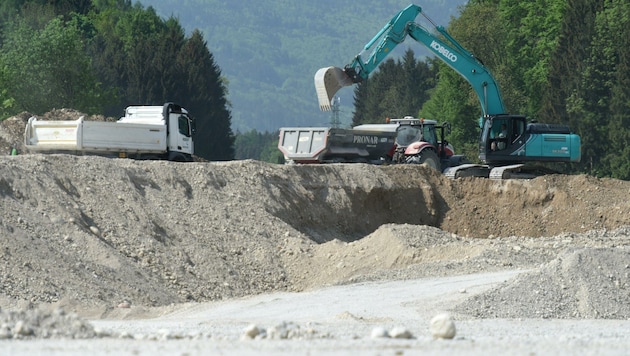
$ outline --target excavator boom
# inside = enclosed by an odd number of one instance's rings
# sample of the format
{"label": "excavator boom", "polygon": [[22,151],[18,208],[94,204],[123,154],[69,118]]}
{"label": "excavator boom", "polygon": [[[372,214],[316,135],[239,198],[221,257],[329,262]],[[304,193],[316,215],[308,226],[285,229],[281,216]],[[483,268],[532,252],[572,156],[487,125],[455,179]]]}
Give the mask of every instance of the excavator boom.
{"label": "excavator boom", "polygon": [[346,86],[350,86],[368,78],[372,71],[377,68],[385,57],[387,57],[396,46],[404,41],[408,33],[407,25],[415,19],[422,11],[420,7],[415,5],[410,5],[397,13],[364,47],[364,51],[368,51],[376,44],[369,57],[364,61],[360,53],[349,63],[343,69],[336,67],[327,67],[319,69],[315,75],[315,86],[318,97],[319,104],[322,111],[331,111],[331,101],[338,90]]}
{"label": "excavator boom", "polygon": [[[384,59],[391,54],[396,46],[404,41],[408,36],[424,46],[469,82],[479,98],[483,115],[493,115],[505,113],[505,107],[496,81],[486,67],[475,57],[455,40],[443,27],[435,25],[422,11],[419,6],[411,4],[396,14],[364,47],[364,51],[373,50],[364,60],[361,53],[343,68],[331,67],[320,68],[316,73],[314,80],[320,108],[323,112],[331,110],[331,102],[337,91],[346,86],[350,86],[368,78]],[[436,35],[414,21],[419,14],[423,15],[435,28],[440,35]]]}

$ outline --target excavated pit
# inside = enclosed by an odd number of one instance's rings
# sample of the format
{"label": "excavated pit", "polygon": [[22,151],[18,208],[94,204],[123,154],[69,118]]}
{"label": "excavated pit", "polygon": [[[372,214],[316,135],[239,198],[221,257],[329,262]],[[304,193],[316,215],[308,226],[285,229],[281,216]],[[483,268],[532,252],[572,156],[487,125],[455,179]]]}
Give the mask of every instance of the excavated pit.
{"label": "excavated pit", "polygon": [[[390,172],[397,172],[398,168],[383,169],[375,166],[360,164],[341,165],[303,166],[276,166],[275,173],[267,174],[261,184],[265,185],[272,201],[265,209],[273,215],[307,236],[316,243],[323,243],[333,240],[349,242],[360,239],[376,230],[379,226],[390,223],[440,226],[448,207],[431,181],[417,172],[426,170],[426,167],[416,167],[415,177],[389,177]],[[400,175],[408,175],[403,171]]]}

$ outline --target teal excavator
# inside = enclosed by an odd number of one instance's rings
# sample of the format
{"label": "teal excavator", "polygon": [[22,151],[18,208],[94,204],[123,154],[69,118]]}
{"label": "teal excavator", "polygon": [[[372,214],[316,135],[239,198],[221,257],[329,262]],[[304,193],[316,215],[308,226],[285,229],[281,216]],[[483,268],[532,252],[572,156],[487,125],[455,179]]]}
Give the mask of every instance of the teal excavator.
{"label": "teal excavator", "polygon": [[[438,26],[425,14],[419,6],[411,4],[397,14],[365,45],[364,50],[342,69],[337,67],[320,68],[315,74],[314,81],[320,107],[323,111],[331,111],[331,101],[339,89],[365,81],[385,58],[393,52],[394,48],[405,40],[408,36],[426,47],[445,63],[469,82],[479,99],[482,111],[480,119],[479,158],[484,164],[463,164],[452,167],[442,167],[443,173],[452,178],[476,176],[498,179],[513,178],[528,178],[546,173],[538,167],[534,167],[529,163],[552,162],[579,162],[581,157],[581,144],[580,137],[572,132],[568,126],[528,122],[524,115],[507,114],[498,84],[486,66],[448,34],[442,26]],[[434,35],[426,28],[414,21],[420,13],[435,27],[438,34]],[[361,54],[371,50],[371,54],[364,59]]]}

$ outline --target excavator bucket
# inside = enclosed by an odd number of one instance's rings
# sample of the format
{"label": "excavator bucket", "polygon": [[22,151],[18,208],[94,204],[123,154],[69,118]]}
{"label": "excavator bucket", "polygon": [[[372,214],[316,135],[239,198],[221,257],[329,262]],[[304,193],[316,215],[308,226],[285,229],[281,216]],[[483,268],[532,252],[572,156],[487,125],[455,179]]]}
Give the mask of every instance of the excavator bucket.
{"label": "excavator bucket", "polygon": [[327,68],[322,68],[317,71],[314,78],[314,82],[320,108],[323,111],[329,111],[332,109],[331,102],[334,96],[339,89],[346,86],[350,86],[354,84],[351,78],[341,69],[337,67],[325,67]]}

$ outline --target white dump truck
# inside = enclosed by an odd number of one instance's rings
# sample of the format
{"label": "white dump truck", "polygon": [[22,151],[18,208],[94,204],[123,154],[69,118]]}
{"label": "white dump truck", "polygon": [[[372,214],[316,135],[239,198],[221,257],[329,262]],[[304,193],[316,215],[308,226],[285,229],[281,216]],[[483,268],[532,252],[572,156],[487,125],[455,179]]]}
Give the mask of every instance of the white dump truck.
{"label": "white dump truck", "polygon": [[194,121],[185,108],[172,103],[167,103],[162,106],[130,106],[126,108],[124,117],[115,122],[87,121],[82,117],[77,120],[58,121],[44,120],[39,120],[35,117],[30,118],[25,129],[25,148],[31,152],[63,153],[103,155],[123,158],[146,159],[162,159],[174,161],[192,161],[194,152],[193,132],[195,127]]}

